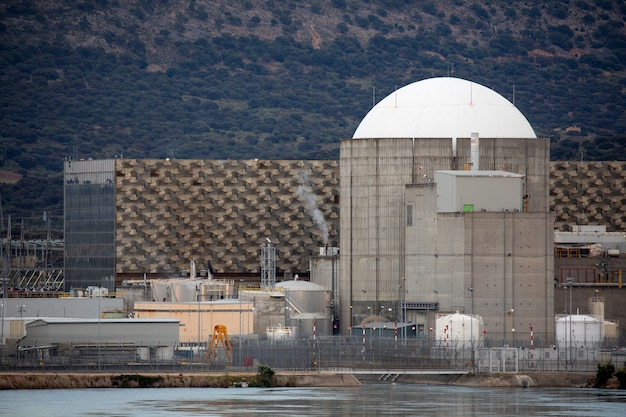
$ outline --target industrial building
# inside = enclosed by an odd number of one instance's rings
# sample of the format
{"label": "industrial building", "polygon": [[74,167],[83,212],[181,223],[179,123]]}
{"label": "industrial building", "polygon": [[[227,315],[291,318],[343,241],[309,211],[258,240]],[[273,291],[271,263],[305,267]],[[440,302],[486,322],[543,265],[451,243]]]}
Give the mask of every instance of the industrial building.
{"label": "industrial building", "polygon": [[179,322],[173,319],[79,319],[57,318],[41,318],[26,324],[26,335],[17,342],[16,357],[17,362],[24,361],[30,363],[36,361],[57,366],[70,365],[75,366],[80,363],[85,365],[105,363],[109,365],[117,363],[148,362],[158,361],[163,362],[175,360],[175,350],[179,344],[178,334]]}
{"label": "industrial building", "polygon": [[308,275],[310,255],[320,247],[338,241],[338,190],[337,161],[316,161],[150,160],[115,159],[111,160],[65,161],[65,290],[100,285],[112,291],[126,279],[167,278],[190,276],[189,266],[192,261],[197,265],[198,275],[215,270],[224,278],[244,279],[252,274],[256,280],[259,273],[259,251],[269,237],[277,250],[276,269],[279,276],[289,278],[298,273],[303,277]]}
{"label": "industrial building", "polygon": [[168,318],[175,319],[180,322],[178,338],[182,344],[190,345],[207,342],[216,325],[222,325],[227,327],[229,335],[248,335],[254,333],[254,308],[252,303],[234,299],[227,299],[218,301],[206,302],[178,302],[174,303],[168,302],[136,302],[133,309],[135,318],[163,319]]}

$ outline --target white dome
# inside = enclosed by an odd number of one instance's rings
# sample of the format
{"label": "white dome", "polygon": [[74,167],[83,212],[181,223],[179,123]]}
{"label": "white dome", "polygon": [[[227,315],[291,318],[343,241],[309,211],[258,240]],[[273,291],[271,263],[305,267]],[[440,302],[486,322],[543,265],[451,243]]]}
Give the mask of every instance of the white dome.
{"label": "white dome", "polygon": [[386,97],[372,108],[361,122],[352,138],[470,138],[472,133],[478,133],[479,137],[490,138],[536,138],[534,131],[522,113],[509,101],[494,91],[479,84],[462,79],[446,77],[428,79],[410,84],[399,89]]}

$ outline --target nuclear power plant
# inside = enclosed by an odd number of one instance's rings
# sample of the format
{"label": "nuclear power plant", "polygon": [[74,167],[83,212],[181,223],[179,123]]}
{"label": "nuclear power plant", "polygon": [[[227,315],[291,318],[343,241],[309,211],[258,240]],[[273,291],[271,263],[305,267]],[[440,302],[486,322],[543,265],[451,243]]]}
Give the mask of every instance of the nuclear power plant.
{"label": "nuclear power plant", "polygon": [[[24,344],[40,339],[26,336],[28,325],[62,329],[70,346],[73,325],[80,329],[90,323],[24,319],[30,317],[83,317],[92,322],[109,314],[119,319],[116,326],[125,327],[127,317],[155,322],[179,321],[178,343],[185,354],[198,355],[210,332],[219,324],[221,341],[228,340],[225,329],[238,338],[241,356],[227,359],[244,364],[243,345],[252,335],[271,340],[308,340],[341,335],[358,344],[350,361],[365,360],[366,341],[409,339],[439,347],[479,348],[488,345],[509,347],[598,346],[605,340],[622,341],[617,320],[624,317],[621,270],[626,267],[626,236],[620,226],[626,221],[620,207],[626,200],[621,188],[626,178],[626,162],[550,162],[549,139],[538,138],[523,114],[500,94],[475,82],[448,77],[427,79],[400,88],[373,106],[350,137],[340,140],[340,161],[122,159],[64,161],[64,297],[50,301],[40,278],[25,282],[23,268],[5,268],[8,296],[20,299],[17,310],[3,303],[3,347],[10,336],[24,352],[39,352],[38,347]],[[175,352],[148,334],[133,343],[141,348],[141,357],[176,357]],[[4,266],[23,252],[16,240],[7,239],[2,246]],[[98,297],[97,308],[82,306],[74,316],[69,300]],[[5,317],[18,320],[24,324],[17,333],[4,327]],[[87,352],[97,352],[92,341],[80,339]],[[446,360],[440,351],[428,353],[433,361]],[[115,325],[105,333],[115,339]],[[308,351],[297,362],[310,360]]]}

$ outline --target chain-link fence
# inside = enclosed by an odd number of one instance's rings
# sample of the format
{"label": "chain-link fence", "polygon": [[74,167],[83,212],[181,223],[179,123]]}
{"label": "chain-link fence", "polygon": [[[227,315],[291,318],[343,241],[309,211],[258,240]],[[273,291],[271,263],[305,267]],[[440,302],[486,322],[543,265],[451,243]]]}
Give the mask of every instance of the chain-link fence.
{"label": "chain-link fence", "polygon": [[103,370],[120,371],[131,370],[164,371],[257,370],[256,365],[263,364],[277,370],[327,370],[331,369],[384,371],[395,370],[462,370],[479,373],[506,372],[596,372],[598,364],[612,362],[618,369],[626,365],[626,350],[614,348],[605,350],[598,347],[574,347],[566,349],[555,346],[530,349],[525,347],[482,347],[473,349],[469,346],[448,346],[414,339],[374,338],[366,340],[359,337],[332,336],[312,338],[273,340],[266,339],[232,338],[232,350],[222,346],[210,355],[207,354],[207,345],[193,346],[138,346],[132,343],[115,343],[68,345],[57,345],[53,343],[43,346],[3,351],[2,369],[27,370],[35,369],[52,370]]}

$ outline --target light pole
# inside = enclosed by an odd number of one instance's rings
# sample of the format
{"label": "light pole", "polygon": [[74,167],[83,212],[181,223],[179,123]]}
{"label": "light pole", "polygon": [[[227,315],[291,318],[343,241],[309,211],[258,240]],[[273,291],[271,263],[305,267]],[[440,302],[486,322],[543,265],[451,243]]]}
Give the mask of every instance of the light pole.
{"label": "light pole", "polygon": [[351,304],[350,307],[350,333],[353,326],[354,316],[353,310],[353,306]]}
{"label": "light pole", "polygon": [[473,287],[471,287],[467,288],[470,296],[470,347],[471,351],[470,356],[470,366],[473,367],[474,361],[474,346],[473,327],[473,323],[474,319],[473,314]]}
{"label": "light pole", "polygon": [[242,309],[241,296],[242,295],[238,294],[239,300],[239,365],[241,368],[243,360],[242,351],[242,342],[243,330]]}
{"label": "light pole", "polygon": [[569,287],[569,316],[568,321],[569,327],[568,336],[566,340],[566,367],[567,365],[568,351],[569,353],[569,362],[573,362],[572,354],[571,350],[572,340],[572,294],[573,278],[567,276],[566,282]]}
{"label": "light pole", "polygon": [[1,318],[2,322],[0,340],[0,363],[3,363],[3,357],[4,351],[3,353],[4,347],[4,304],[3,302],[0,306],[1,311],[0,312],[2,316]]}
{"label": "light pole", "polygon": [[514,309],[511,309],[512,324],[510,325],[512,326],[511,328],[513,343],[515,342],[515,324],[514,313]]}
{"label": "light pole", "polygon": [[198,359],[200,356],[200,348],[201,334],[200,305],[200,290],[198,286],[196,286],[197,310],[197,349]]}
{"label": "light pole", "polygon": [[102,316],[101,309],[101,297],[102,293],[98,291],[98,370],[102,369],[101,368],[101,314]]}

